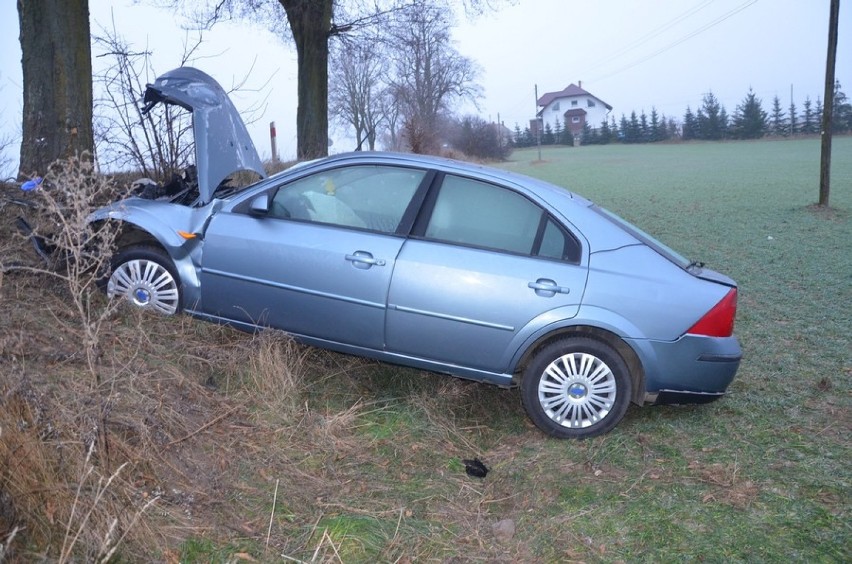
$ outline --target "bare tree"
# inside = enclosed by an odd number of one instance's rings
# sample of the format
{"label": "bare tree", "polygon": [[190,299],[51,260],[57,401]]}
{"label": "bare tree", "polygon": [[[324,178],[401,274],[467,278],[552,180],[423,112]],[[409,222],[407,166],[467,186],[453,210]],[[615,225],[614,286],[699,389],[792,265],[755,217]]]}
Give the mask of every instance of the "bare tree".
{"label": "bare tree", "polygon": [[397,18],[388,33],[392,64],[391,88],[403,114],[403,130],[410,148],[414,153],[435,152],[438,147],[439,116],[447,111],[451,102],[463,99],[474,101],[480,96],[481,89],[474,81],[479,71],[472,60],[460,54],[453,46],[450,39],[451,15],[449,11],[425,2],[417,2],[405,10],[404,17]]}
{"label": "bare tree", "polygon": [[[328,150],[328,68],[330,39],[352,32],[369,28],[384,27],[402,10],[429,6],[438,11],[451,12],[455,3],[448,0],[276,0],[209,0],[189,2],[185,0],[160,0],[164,5],[189,7],[197,25],[208,27],[221,20],[236,17],[249,17],[262,22],[277,31],[282,31],[281,7],[286,19],[288,31],[296,48],[298,65],[297,155],[301,160],[326,155]],[[460,4],[469,16],[497,8],[498,4],[515,0],[465,0]]]}
{"label": "bare tree", "polygon": [[393,90],[385,87],[379,100],[380,112],[383,117],[383,122],[385,126],[383,143],[388,149],[397,151],[403,149],[403,144],[400,135],[402,117],[400,109],[400,104]]}
{"label": "bare tree", "polygon": [[383,119],[381,100],[387,68],[383,54],[376,47],[379,43],[368,44],[348,42],[341,43],[339,48],[333,50],[331,66],[332,80],[329,93],[329,110],[335,121],[353,127],[357,142],[357,150],[362,149],[362,144],[366,141],[370,150],[374,150],[380,123]]}
{"label": "bare tree", "polygon": [[[162,181],[191,164],[193,153],[193,139],[191,129],[191,114],[169,104],[161,104],[144,114],[141,103],[147,83],[154,80],[149,51],[134,51],[114,28],[94,37],[96,48],[102,52],[97,57],[111,58],[112,63],[94,77],[98,93],[95,120],[95,130],[100,165],[109,170],[134,170],[149,178]],[[178,65],[184,65],[201,43],[200,35],[196,42],[186,47]]]}
{"label": "bare tree", "polygon": [[23,132],[19,174],[26,177],[45,173],[48,165],[57,159],[86,154],[93,152],[92,111],[92,72],[88,0],[65,0],[60,2],[48,0],[19,0],[17,4],[20,23],[20,40],[22,51],[23,91]]}

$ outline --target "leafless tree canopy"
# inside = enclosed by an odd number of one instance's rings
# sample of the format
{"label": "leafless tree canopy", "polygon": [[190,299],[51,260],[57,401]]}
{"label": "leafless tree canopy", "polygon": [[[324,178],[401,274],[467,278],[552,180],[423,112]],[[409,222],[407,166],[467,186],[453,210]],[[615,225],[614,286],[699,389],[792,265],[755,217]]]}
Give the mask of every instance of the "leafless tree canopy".
{"label": "leafless tree canopy", "polygon": [[[427,58],[437,56],[443,67],[451,69],[448,76],[432,72],[430,67],[424,67],[417,72],[429,82],[417,85],[416,90],[396,88],[393,94],[397,103],[402,95],[412,107],[423,106],[421,86],[439,97],[426,105],[439,109],[454,96],[470,96],[476,93],[469,85],[459,88],[460,77],[467,83],[474,73],[473,64],[456,53],[449,44],[448,33],[431,36],[442,26],[448,25],[448,15],[460,6],[469,17],[514,0],[465,0],[460,3],[449,0],[264,0],[160,0],[160,5],[182,9],[191,25],[197,28],[207,28],[222,20],[242,18],[261,23],[292,41],[296,48],[298,63],[297,153],[299,158],[311,158],[327,154],[329,93],[329,42],[333,37],[364,45],[363,38],[376,30],[395,29],[400,35],[405,28],[396,24],[419,17],[420,39],[414,42],[422,45],[428,36],[440,42],[437,51],[422,50],[418,56]],[[429,126],[429,120],[434,118],[433,111],[420,111],[417,121],[409,119],[404,123],[419,130]],[[360,112],[349,119],[359,136],[365,134],[369,118]],[[408,79],[397,80],[398,86],[405,85]]]}
{"label": "leafless tree canopy", "polygon": [[359,150],[366,141],[371,151],[375,149],[377,133],[382,121],[381,98],[384,94],[383,84],[387,71],[386,59],[374,45],[354,44],[333,50],[330,65],[332,72],[329,94],[329,110],[335,121],[352,127],[355,133]]}
{"label": "leafless tree canopy", "polygon": [[[387,147],[394,149],[406,148],[416,152],[436,152],[444,135],[442,124],[446,122],[454,103],[465,99],[475,101],[481,92],[475,81],[478,70],[474,62],[457,51],[452,44],[450,34],[453,23],[453,12],[442,2],[417,1],[386,15],[384,25],[374,30],[373,36],[360,35],[356,42],[350,35],[336,47],[330,71],[332,75],[330,103],[332,112],[338,122],[351,125],[358,139],[379,128],[384,129]],[[370,148],[374,148],[374,138],[368,137]]]}
{"label": "leafless tree canopy", "polygon": [[[142,100],[147,82],[153,82],[155,71],[150,67],[148,51],[136,51],[113,28],[93,37],[98,57],[109,59],[111,63],[93,77],[97,93],[95,117],[95,135],[100,165],[106,170],[136,170],[143,176],[159,181],[163,181],[193,163],[193,138],[191,130],[191,113],[163,103],[146,114],[142,114]],[[201,41],[200,37],[197,42],[187,48],[178,65],[185,64]]]}
{"label": "leafless tree canopy", "polygon": [[404,117],[404,125],[410,147],[415,152],[432,152],[436,149],[439,115],[448,111],[451,102],[463,99],[476,100],[480,95],[481,89],[474,81],[478,72],[476,64],[470,59],[460,54],[453,46],[450,39],[451,13],[445,9],[424,3],[419,3],[405,12],[407,17],[398,19],[387,31],[393,69],[389,85]]}

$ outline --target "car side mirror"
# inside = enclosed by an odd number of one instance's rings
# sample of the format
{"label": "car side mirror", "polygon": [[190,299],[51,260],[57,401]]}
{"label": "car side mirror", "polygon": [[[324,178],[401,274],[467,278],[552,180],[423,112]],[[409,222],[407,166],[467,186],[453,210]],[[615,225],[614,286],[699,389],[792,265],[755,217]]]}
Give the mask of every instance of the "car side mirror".
{"label": "car side mirror", "polygon": [[269,194],[262,194],[255,197],[251,202],[249,210],[251,214],[258,215],[264,215],[268,214],[269,210]]}

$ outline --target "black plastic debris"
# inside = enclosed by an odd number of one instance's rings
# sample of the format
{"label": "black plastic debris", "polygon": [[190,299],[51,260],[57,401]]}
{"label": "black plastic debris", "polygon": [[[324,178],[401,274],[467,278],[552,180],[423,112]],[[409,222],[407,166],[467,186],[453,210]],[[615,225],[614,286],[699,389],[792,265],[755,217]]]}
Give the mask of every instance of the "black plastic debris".
{"label": "black plastic debris", "polygon": [[471,459],[473,460],[467,459],[463,460],[465,467],[466,474],[472,477],[480,478],[484,478],[487,474],[489,470],[484,464],[484,463],[477,458]]}

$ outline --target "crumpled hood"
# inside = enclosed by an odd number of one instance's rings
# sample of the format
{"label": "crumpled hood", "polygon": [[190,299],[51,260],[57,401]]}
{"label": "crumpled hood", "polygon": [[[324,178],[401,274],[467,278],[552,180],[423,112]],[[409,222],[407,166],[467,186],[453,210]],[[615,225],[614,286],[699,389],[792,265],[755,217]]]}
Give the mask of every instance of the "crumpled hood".
{"label": "crumpled hood", "polygon": [[200,70],[190,67],[180,67],[158,77],[153,84],[148,84],[144,98],[146,112],[158,103],[176,104],[192,112],[193,130],[195,142],[196,163],[201,203],[208,203],[219,185],[226,177],[240,170],[249,170],[257,173],[262,177],[266,177],[263,165],[244,124],[236,109],[226,93],[216,80]]}

